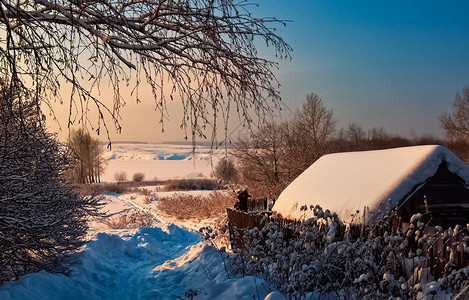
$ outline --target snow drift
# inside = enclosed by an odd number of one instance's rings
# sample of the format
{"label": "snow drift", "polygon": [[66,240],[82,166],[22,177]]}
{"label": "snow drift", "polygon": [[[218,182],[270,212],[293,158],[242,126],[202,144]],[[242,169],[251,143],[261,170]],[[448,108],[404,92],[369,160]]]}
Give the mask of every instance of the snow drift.
{"label": "snow drift", "polygon": [[226,274],[220,254],[215,248],[207,245],[195,233],[172,224],[163,230],[159,228],[140,228],[133,232],[126,230],[121,231],[119,235],[107,233],[99,233],[94,241],[90,241],[82,252],[77,254],[77,264],[72,267],[70,276],[48,273],[44,271],[24,276],[18,281],[6,283],[0,287],[0,299],[65,299],[69,300],[78,299],[187,299],[194,295],[198,299],[252,299],[254,294],[262,299],[272,290],[263,280],[249,276],[242,278],[231,278]]}

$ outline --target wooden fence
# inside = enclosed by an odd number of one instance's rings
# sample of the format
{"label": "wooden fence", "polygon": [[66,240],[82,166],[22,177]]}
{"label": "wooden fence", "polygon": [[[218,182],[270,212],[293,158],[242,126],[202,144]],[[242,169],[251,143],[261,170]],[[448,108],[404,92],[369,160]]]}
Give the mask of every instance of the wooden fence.
{"label": "wooden fence", "polygon": [[[437,230],[433,227],[427,226],[424,233],[435,236],[434,240],[430,245],[426,245],[423,249],[423,254],[428,258],[427,263],[436,279],[447,273],[447,267],[451,266],[457,269],[469,266],[469,253],[465,251],[469,243],[469,236],[466,231],[460,231],[457,235],[450,237],[445,237],[440,234],[434,235]],[[292,227],[299,225],[301,221],[285,219],[271,216],[270,213],[246,213],[231,209],[227,209],[229,231],[232,248],[239,249],[243,249],[243,239],[247,231],[254,228],[262,229],[264,224],[261,219],[266,218],[268,222],[274,222],[284,234],[284,239],[289,240],[292,236],[293,231]],[[413,239],[409,246],[417,248],[417,243]],[[357,227],[350,229],[358,230],[362,230]],[[357,231],[357,239],[361,234]]]}
{"label": "wooden fence", "polygon": [[243,239],[246,231],[254,228],[263,229],[262,219],[266,218],[268,222],[275,222],[279,228],[283,230],[285,238],[289,239],[290,237],[288,225],[298,225],[302,222],[293,220],[285,219],[276,217],[276,218],[271,217],[271,212],[246,213],[241,211],[228,208],[227,211],[229,231],[231,244],[232,248],[241,249],[243,245]]}
{"label": "wooden fence", "polygon": [[[435,277],[440,278],[442,275],[447,274],[447,267],[453,267],[457,269],[469,266],[469,253],[465,251],[465,246],[468,247],[469,236],[466,232],[462,231],[451,237],[445,237],[440,234],[438,236],[430,245],[426,245],[423,249],[424,254],[428,259],[427,263],[431,267],[432,273]],[[424,234],[434,235],[437,231],[434,227],[427,226],[424,232]]]}
{"label": "wooden fence", "polygon": [[248,211],[263,211],[267,210],[267,198],[262,198],[258,199],[248,199]]}

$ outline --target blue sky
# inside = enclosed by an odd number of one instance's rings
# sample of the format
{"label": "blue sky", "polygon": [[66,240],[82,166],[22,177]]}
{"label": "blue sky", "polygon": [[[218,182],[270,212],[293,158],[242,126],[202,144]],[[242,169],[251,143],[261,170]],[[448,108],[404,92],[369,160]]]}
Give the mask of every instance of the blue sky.
{"label": "blue sky", "polygon": [[[328,107],[333,109],[341,129],[354,122],[366,129],[383,126],[389,132],[406,136],[429,134],[443,136],[438,118],[442,113],[451,112],[451,105],[457,92],[469,84],[469,1],[397,0],[390,1],[300,0],[293,1],[277,0],[259,0],[260,8],[250,7],[256,16],[270,16],[290,20],[286,27],[280,26],[277,32],[293,48],[292,61],[279,61],[279,70],[275,72],[282,85],[280,89],[284,104],[293,112],[305,101],[307,94],[314,92],[320,96]],[[111,138],[115,141],[166,141],[183,140],[184,134],[179,128],[181,119],[179,106],[165,124],[165,135],[160,132],[159,115],[155,112],[151,92],[139,106],[129,101],[122,111],[122,134],[116,135],[111,128]],[[259,52],[261,56],[273,59],[273,49],[261,47]],[[236,116],[231,127],[228,132],[236,131]],[[61,132],[62,139],[67,137],[67,130]],[[63,106],[65,116],[69,110]],[[223,131],[218,136],[223,138]]]}
{"label": "blue sky", "polygon": [[451,104],[456,93],[469,83],[469,20],[467,16],[469,1],[332,1],[328,0],[310,1],[294,1],[268,0],[260,2],[261,6],[255,13],[291,20],[287,27],[279,28],[278,32],[294,49],[292,61],[281,62],[277,75],[282,85],[281,92],[286,105],[293,110],[300,106],[308,93],[315,92],[322,98],[328,107],[333,108],[340,126],[344,127],[353,122],[360,124],[365,128],[382,127],[391,132],[409,136],[414,133],[442,135],[438,119],[440,114],[451,111]]}

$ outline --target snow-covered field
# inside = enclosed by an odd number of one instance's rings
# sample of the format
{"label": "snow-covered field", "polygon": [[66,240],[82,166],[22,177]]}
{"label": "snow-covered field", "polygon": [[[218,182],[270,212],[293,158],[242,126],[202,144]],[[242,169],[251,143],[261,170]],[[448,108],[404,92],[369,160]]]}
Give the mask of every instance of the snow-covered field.
{"label": "snow-covered field", "polygon": [[214,150],[212,154],[209,146],[198,146],[194,152],[191,144],[175,144],[115,143],[110,150],[105,153],[105,158],[108,158],[108,165],[101,179],[106,182],[110,182],[115,181],[114,175],[118,172],[126,172],[128,179],[131,179],[134,174],[138,172],[145,173],[145,180],[160,179],[208,177],[209,177],[219,158],[224,154],[223,150]]}

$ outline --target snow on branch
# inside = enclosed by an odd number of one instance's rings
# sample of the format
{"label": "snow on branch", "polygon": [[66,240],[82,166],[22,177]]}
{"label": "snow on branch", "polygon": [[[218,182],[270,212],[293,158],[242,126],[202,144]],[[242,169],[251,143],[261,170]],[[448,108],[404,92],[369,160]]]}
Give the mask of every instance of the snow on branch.
{"label": "snow on branch", "polygon": [[[11,0],[0,0],[0,37],[0,68],[9,81],[21,86],[37,97],[37,101],[52,107],[53,99],[63,100],[59,94],[64,81],[71,84],[69,125],[79,121],[91,123],[88,117],[89,103],[93,103],[99,113],[97,130],[104,126],[106,130],[105,115],[111,119],[119,131],[120,109],[126,103],[120,93],[121,84],[133,85],[135,99],[139,101],[139,89],[144,81],[151,87],[156,107],[160,112],[160,123],[164,121],[167,100],[176,98],[182,102],[184,117],[180,126],[194,138],[202,135],[206,127],[216,130],[215,121],[220,114],[226,122],[231,107],[235,108],[244,123],[251,123],[253,111],[260,116],[274,109],[279,102],[278,83],[272,70],[276,68],[276,62],[259,57],[255,40],[259,38],[274,49],[276,56],[282,59],[290,58],[291,48],[275,33],[277,25],[285,25],[285,21],[274,18],[257,18],[249,11],[251,3],[220,0],[185,0],[181,1],[151,0],[130,1],[114,0],[36,0],[24,2]],[[113,107],[107,107],[99,97],[99,88],[104,82],[112,87],[114,91]],[[132,69],[136,70],[132,78]]]}

